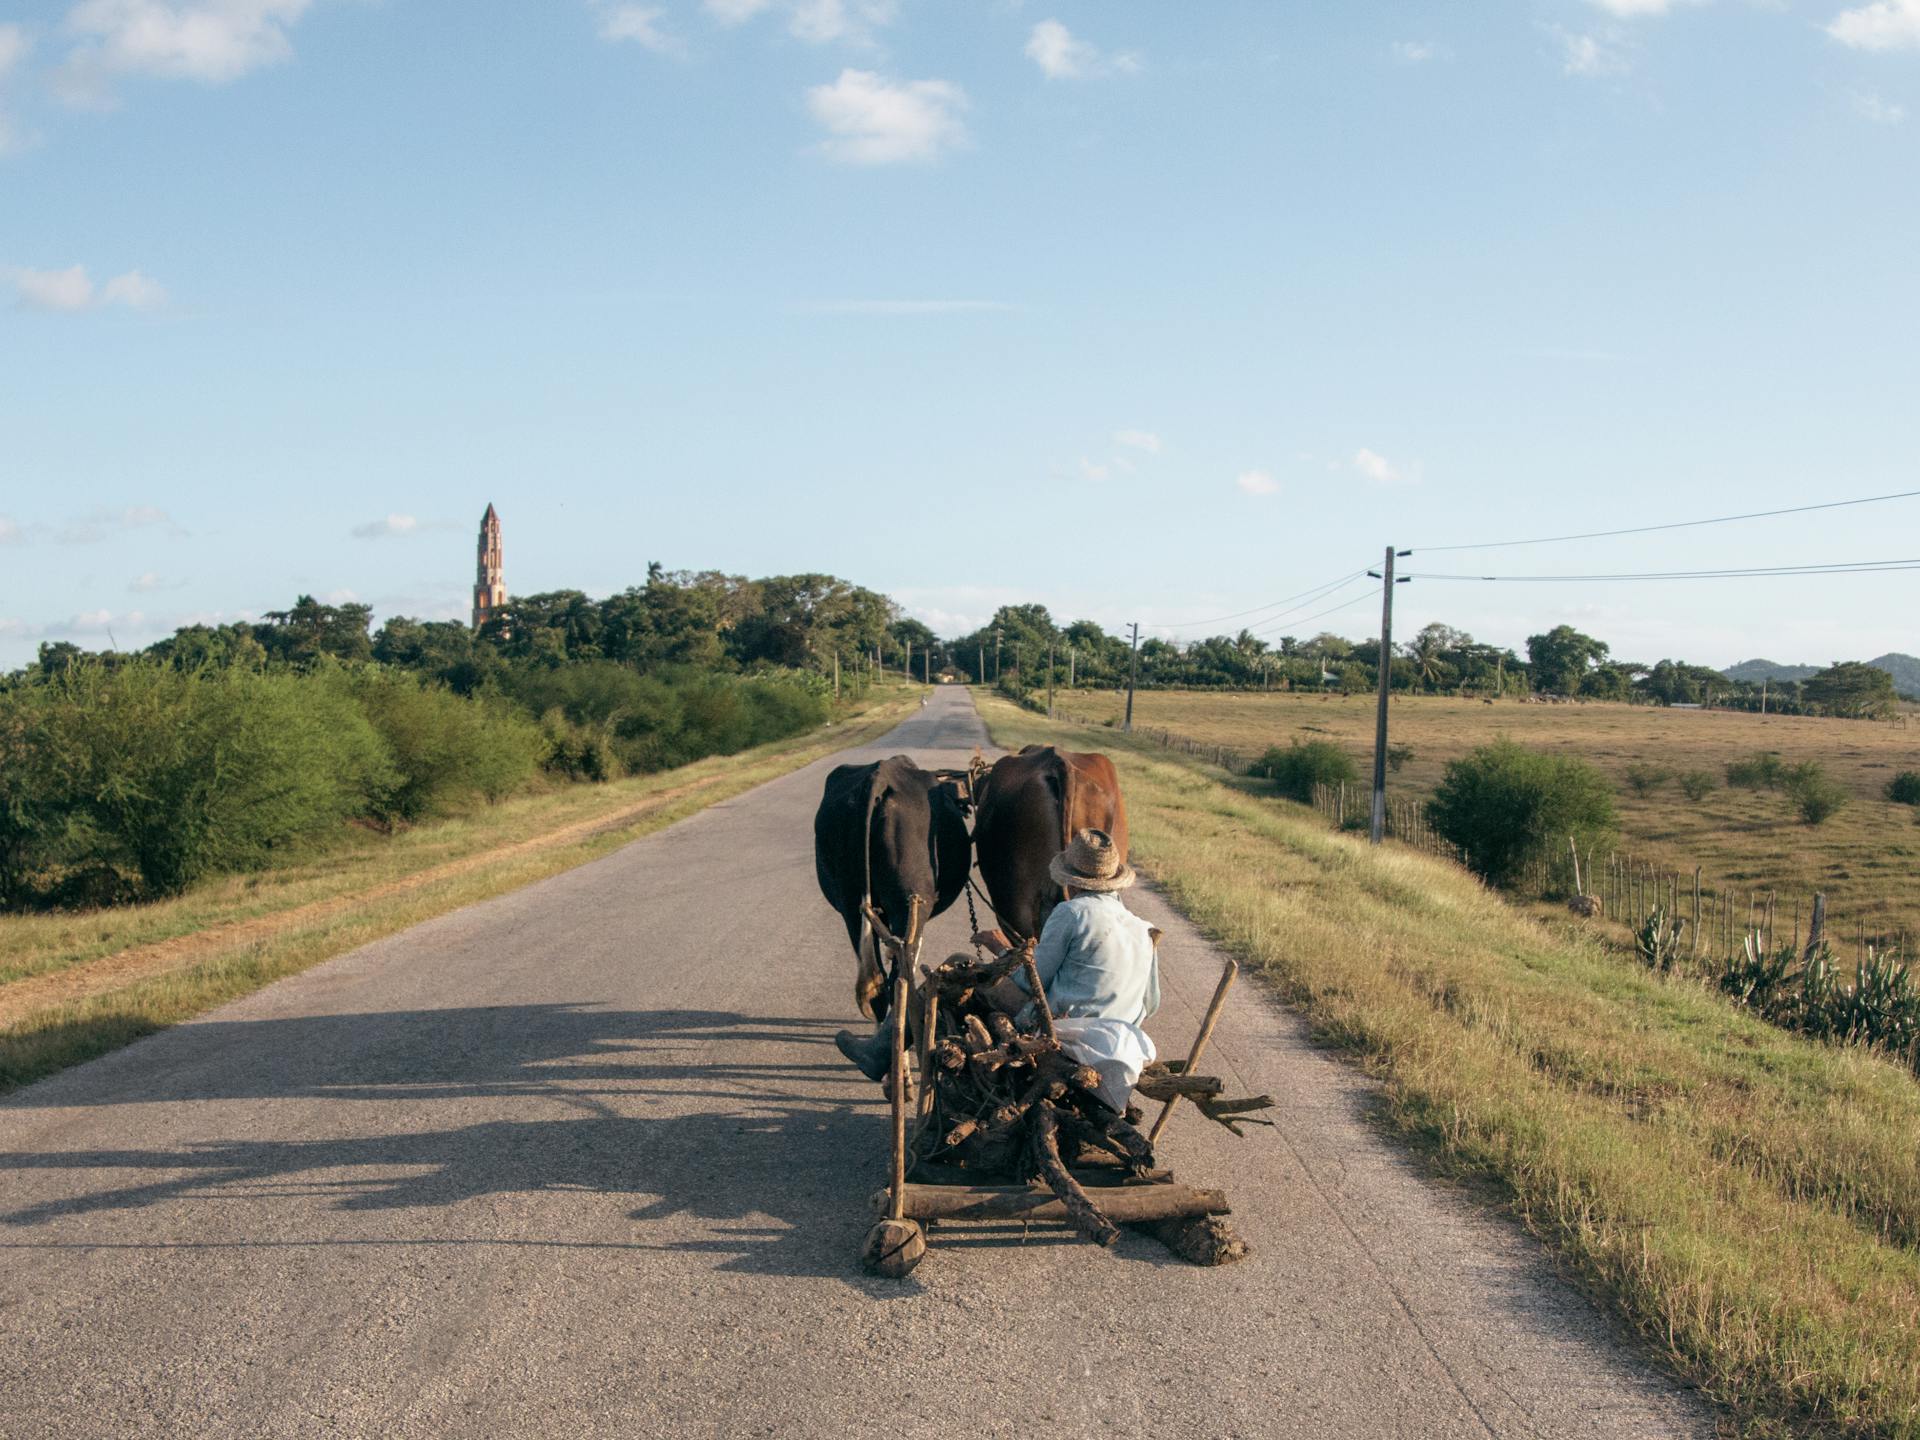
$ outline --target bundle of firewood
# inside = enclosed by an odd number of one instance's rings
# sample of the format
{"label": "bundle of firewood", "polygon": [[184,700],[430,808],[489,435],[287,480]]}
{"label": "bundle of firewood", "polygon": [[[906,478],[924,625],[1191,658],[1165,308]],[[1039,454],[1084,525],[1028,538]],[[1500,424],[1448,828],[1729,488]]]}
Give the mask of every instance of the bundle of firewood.
{"label": "bundle of firewood", "polygon": [[[1043,1001],[1037,1006],[1038,1024],[1026,1032],[986,1000],[986,992],[1024,965],[1032,993],[1040,993],[1030,945],[984,962],[959,954],[923,976],[912,1026],[920,1073],[932,1082],[913,1100],[917,1123],[909,1142],[909,1178],[938,1178],[949,1182],[1041,1182],[1057,1198],[1071,1223],[1086,1237],[1106,1247],[1118,1241],[1118,1220],[1166,1220],[1170,1193],[1158,1184],[1151,1198],[1126,1183],[1170,1180],[1155,1164],[1152,1145],[1137,1126],[1138,1109],[1117,1110],[1099,1095],[1100,1073],[1064,1051]],[[1180,1074],[1177,1067],[1154,1066],[1138,1085],[1150,1099],[1188,1098],[1212,1118],[1231,1128],[1246,1121],[1246,1111],[1271,1105],[1269,1097],[1223,1101],[1218,1079]],[[1198,1219],[1226,1209],[1219,1192],[1182,1192],[1193,1196],[1186,1218]],[[1075,1172],[1102,1179],[1089,1191]]]}

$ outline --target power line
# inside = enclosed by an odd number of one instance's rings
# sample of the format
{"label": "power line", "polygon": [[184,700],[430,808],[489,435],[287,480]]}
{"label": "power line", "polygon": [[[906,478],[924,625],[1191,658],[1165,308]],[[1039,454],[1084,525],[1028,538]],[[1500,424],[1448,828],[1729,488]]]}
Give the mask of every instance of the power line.
{"label": "power line", "polygon": [[1269,611],[1296,601],[1303,600],[1308,603],[1364,574],[1364,567],[1335,579],[1269,603],[1247,610],[1205,620],[1186,622],[1175,625],[1160,625],[1153,628],[1178,632],[1189,631]]}
{"label": "power line", "polygon": [[1920,559],[1894,559],[1877,561],[1858,561],[1764,567],[1746,567],[1677,571],[1572,574],[1499,575],[1433,572],[1419,572],[1407,578],[1427,580],[1548,583],[1651,580],[1752,578],[1776,576],[1864,573],[1884,573],[1920,569]]}
{"label": "power line", "polygon": [[1920,496],[1920,490],[1895,493],[1694,520],[1517,540],[1417,547],[1423,553],[1522,546],[1621,536],[1697,527],[1877,503]]}
{"label": "power line", "polygon": [[1368,586],[1365,592],[1340,604],[1313,614],[1289,620],[1270,629],[1252,632],[1256,635],[1271,634],[1274,630],[1298,628],[1312,621],[1352,608],[1357,605],[1370,602],[1374,598],[1372,586]]}

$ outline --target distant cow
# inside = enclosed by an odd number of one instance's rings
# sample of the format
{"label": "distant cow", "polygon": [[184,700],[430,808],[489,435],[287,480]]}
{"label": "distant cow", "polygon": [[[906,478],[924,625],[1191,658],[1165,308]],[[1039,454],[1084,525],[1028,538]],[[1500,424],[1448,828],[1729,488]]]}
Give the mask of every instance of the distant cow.
{"label": "distant cow", "polygon": [[964,889],[971,865],[971,844],[964,813],[953,788],[902,755],[875,763],[837,766],[828,776],[814,825],[816,872],[822,894],[840,914],[859,962],[854,997],[863,1015],[883,1016],[890,1000],[874,934],[861,906],[868,897],[890,932],[905,939],[912,896],[920,896],[922,922],[950,907]]}
{"label": "distant cow", "polygon": [[974,843],[985,888],[1002,925],[1015,939],[1036,937],[1065,892],[1048,876],[1048,864],[1080,829],[1095,828],[1109,832],[1123,861],[1128,849],[1127,821],[1117,775],[1110,760],[1104,754],[1063,751],[1051,746],[1028,746],[1017,754],[1003,757],[992,766],[975,797]]}

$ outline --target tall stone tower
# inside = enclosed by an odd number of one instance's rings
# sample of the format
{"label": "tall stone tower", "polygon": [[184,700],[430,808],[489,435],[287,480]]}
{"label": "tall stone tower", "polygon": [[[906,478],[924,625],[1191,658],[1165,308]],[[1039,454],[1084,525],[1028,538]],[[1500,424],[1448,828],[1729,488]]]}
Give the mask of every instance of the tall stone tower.
{"label": "tall stone tower", "polygon": [[494,507],[490,502],[481,521],[478,539],[477,579],[474,591],[473,626],[478,631],[507,603],[507,592],[504,584],[501,522]]}

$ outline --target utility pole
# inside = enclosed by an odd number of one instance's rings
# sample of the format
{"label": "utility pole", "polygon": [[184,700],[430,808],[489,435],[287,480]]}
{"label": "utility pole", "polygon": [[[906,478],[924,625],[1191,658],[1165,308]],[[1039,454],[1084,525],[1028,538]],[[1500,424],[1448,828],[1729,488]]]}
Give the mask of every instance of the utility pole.
{"label": "utility pole", "polygon": [[834,696],[837,701],[840,696],[840,656],[837,650],[834,655]]}
{"label": "utility pole", "polygon": [[1069,672],[1067,687],[1070,691],[1075,685],[1075,663],[1076,653],[1073,645],[1069,644],[1068,648]]}
{"label": "utility pole", "polygon": [[1370,837],[1372,844],[1377,845],[1383,841],[1385,817],[1386,751],[1388,740],[1388,711],[1391,679],[1393,590],[1396,583],[1394,572],[1395,550],[1390,544],[1385,550],[1383,572],[1367,572],[1383,581],[1383,609],[1378,671],[1378,692]]}
{"label": "utility pole", "polygon": [[911,680],[912,642],[909,638],[905,643],[905,664],[903,670],[904,677],[910,684]]}
{"label": "utility pole", "polygon": [[995,643],[995,656],[993,676],[996,685],[1001,675],[1001,651],[1002,633],[997,627],[994,633]]}
{"label": "utility pole", "polygon": [[1049,719],[1054,718],[1054,666],[1056,641],[1050,637],[1049,645],[1047,675],[1047,714]]}
{"label": "utility pole", "polygon": [[986,680],[986,671],[984,659],[984,643],[980,640],[978,647],[977,683],[984,684]]}
{"label": "utility pole", "polygon": [[1130,628],[1130,662],[1124,723],[1123,730],[1128,733],[1132,732],[1135,686],[1136,688],[1139,632],[1138,622],[1132,622]]}
{"label": "utility pole", "polygon": [[[1763,677],[1763,684],[1760,713],[1764,716],[1767,712],[1768,677]],[[1711,698],[1709,693],[1709,705]]]}

